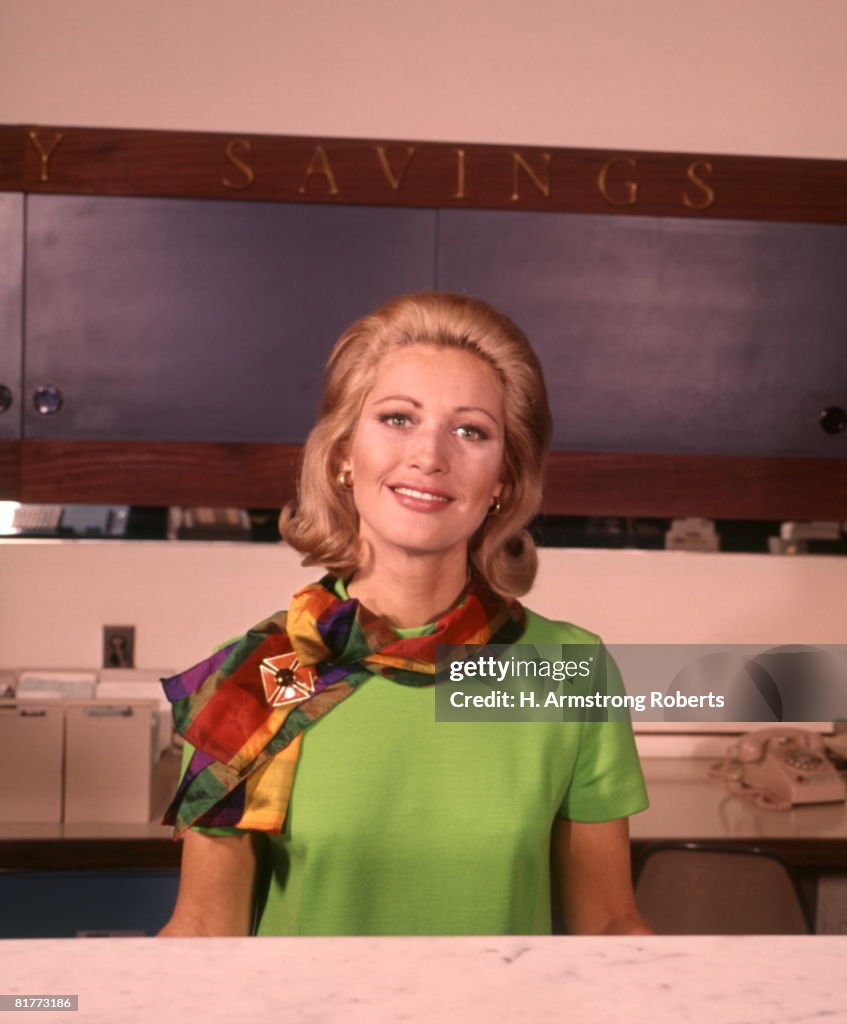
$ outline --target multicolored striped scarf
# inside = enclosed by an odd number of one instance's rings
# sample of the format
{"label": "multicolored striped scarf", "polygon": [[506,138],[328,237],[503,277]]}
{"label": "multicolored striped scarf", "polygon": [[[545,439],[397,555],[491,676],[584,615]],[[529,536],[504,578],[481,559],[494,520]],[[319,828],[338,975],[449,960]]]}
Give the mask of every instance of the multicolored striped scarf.
{"label": "multicolored striped scarf", "polygon": [[384,620],[353,599],[340,599],[335,590],[337,580],[329,575],[294,594],[288,613],[282,611],[255,626],[243,637],[187,671],[161,682],[172,705],[175,727],[196,750],[162,823],[174,825],[176,838],[193,825],[271,832],[282,831],[304,732],[375,673],[403,685],[422,686],[435,682],[437,644],[477,645],[514,643],[525,630],[525,611],[519,602],[499,597],[474,575],[459,604],[438,619],[428,634],[404,639]]}

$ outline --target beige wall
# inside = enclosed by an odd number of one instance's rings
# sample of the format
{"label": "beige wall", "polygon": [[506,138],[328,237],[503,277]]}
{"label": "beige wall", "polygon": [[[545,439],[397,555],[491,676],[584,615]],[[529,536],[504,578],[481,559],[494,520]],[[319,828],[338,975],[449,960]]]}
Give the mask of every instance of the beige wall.
{"label": "beige wall", "polygon": [[[296,554],[283,546],[190,542],[97,542],[13,541],[0,543],[0,668],[99,667],[103,624],[136,625],[137,664],[143,668],[182,669],[208,655],[214,647],[286,605],[291,592],[319,575],[314,569],[303,569]],[[548,617],[573,621],[602,634],[608,642],[747,643],[847,643],[842,596],[847,590],[847,559],[835,557],[781,557],[663,552],[548,549],[542,552],[538,582],[525,603]]]}
{"label": "beige wall", "polygon": [[847,158],[847,58],[847,2],[839,0],[597,0],[317,0],[298,4],[277,0],[4,0],[0,4],[0,122],[428,139]]}

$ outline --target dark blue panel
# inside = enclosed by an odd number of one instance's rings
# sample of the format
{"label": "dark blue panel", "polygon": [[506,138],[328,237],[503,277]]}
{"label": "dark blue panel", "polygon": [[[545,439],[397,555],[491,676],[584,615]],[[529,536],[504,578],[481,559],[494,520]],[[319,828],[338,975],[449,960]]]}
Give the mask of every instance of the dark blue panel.
{"label": "dark blue panel", "polygon": [[0,938],[63,938],[86,934],[106,933],[155,935],[169,918],[174,907],[178,885],[179,870],[151,870],[119,871],[0,871]]}
{"label": "dark blue panel", "polygon": [[558,449],[835,457],[847,456],[847,432],[828,436],[819,425],[820,410],[833,405],[847,408],[847,228],[840,226],[473,211],[440,212],[437,287],[479,295],[506,310],[530,336],[544,364],[555,416],[555,445]]}
{"label": "dark blue panel", "polygon": [[393,295],[433,286],[435,212],[422,210],[212,201],[36,196],[29,198],[27,273],[27,390],[51,384],[61,388],[64,406],[53,416],[39,415],[28,401],[25,427],[28,437],[278,442],[301,442],[315,417],[323,362],[339,334],[351,321]]}

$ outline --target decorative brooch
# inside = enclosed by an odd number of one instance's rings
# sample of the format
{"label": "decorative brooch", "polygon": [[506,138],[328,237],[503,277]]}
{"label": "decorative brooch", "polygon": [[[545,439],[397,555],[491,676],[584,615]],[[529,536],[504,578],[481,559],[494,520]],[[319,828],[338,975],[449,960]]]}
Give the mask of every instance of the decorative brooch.
{"label": "decorative brooch", "polygon": [[266,658],[259,664],[265,696],[271,707],[281,707],[291,704],[298,704],[314,694],[318,676],[313,666],[301,664],[295,651]]}

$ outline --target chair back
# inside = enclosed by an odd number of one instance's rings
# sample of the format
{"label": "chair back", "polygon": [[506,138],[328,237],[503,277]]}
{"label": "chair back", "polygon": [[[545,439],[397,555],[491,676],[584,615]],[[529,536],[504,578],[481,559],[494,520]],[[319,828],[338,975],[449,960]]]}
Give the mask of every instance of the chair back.
{"label": "chair back", "polygon": [[660,934],[806,934],[812,931],[811,916],[793,870],[780,856],[756,848],[699,843],[668,843],[654,843],[645,850],[636,879],[635,892],[639,910],[651,926]]}

